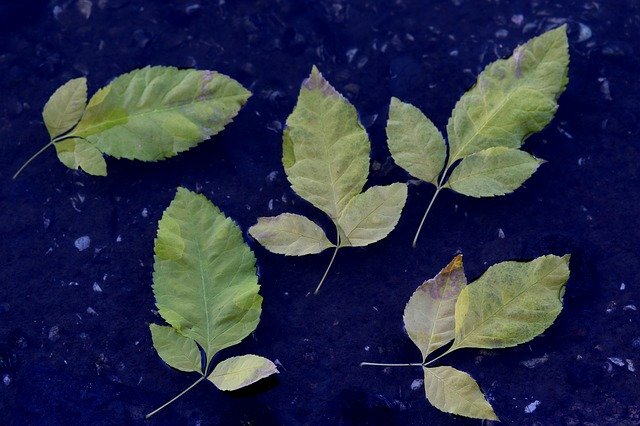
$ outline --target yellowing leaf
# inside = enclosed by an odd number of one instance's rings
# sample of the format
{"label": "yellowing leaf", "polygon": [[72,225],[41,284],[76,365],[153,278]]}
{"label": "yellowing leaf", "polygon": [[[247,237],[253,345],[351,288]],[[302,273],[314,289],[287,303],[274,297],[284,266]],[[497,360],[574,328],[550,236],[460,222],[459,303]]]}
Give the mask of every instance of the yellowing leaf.
{"label": "yellowing leaf", "polygon": [[469,374],[448,366],[442,366],[440,367],[424,368],[424,382],[427,398],[432,405],[442,411],[462,416],[481,419],[494,420],[499,420],[489,403],[485,398],[477,383]]}
{"label": "yellowing leaf", "polygon": [[[238,343],[255,329],[259,320],[262,298],[258,293],[259,288],[255,264],[255,257],[243,239],[242,233],[238,226],[202,195],[198,195],[180,187],[174,199],[164,213],[159,223],[158,234],[154,244],[156,248],[153,278],[153,289],[159,314],[181,334],[196,341],[205,351],[207,363],[220,350]],[[166,248],[180,238],[180,256]]]}
{"label": "yellowing leaf", "polygon": [[421,351],[423,360],[425,360],[429,354],[453,340],[454,336],[454,310],[457,298],[460,292],[466,285],[466,279],[463,268],[462,255],[459,254],[433,278],[425,282],[417,288],[406,305],[403,318],[406,331],[411,339]]}
{"label": "yellowing leaf", "polygon": [[150,328],[154,347],[159,355],[167,364],[176,369],[187,372],[200,372],[202,368],[201,363],[201,354],[195,342],[191,339],[185,337],[178,333],[173,327],[150,324]]}
{"label": "yellowing leaf", "polygon": [[326,249],[335,246],[328,239],[322,229],[316,224],[304,216],[288,213],[284,213],[274,217],[267,217],[259,218],[257,223],[249,229],[249,234],[270,251],[274,253],[299,256],[303,255],[320,253]]}
{"label": "yellowing leaf", "polygon": [[275,253],[290,255],[302,255],[318,253],[329,247],[335,248],[328,266],[315,291],[319,291],[336,257],[339,248],[351,246],[364,246],[380,240],[388,235],[398,222],[407,194],[406,184],[373,187],[361,194],[368,175],[370,143],[366,132],[359,122],[356,109],[329,84],[314,66],[309,77],[303,82],[296,106],[287,121],[287,127],[283,134],[283,166],[294,191],[330,217],[336,227],[336,244],[331,243],[321,229],[309,219],[296,215],[285,214],[272,218],[261,218],[250,230],[250,234],[267,249]]}
{"label": "yellowing leaf", "polygon": [[396,226],[407,197],[407,185],[402,183],[396,183],[386,186],[375,186],[362,193],[355,196],[345,208],[343,213],[338,222],[344,237],[341,241],[341,246],[365,246],[385,238]]}
{"label": "yellowing leaf", "polygon": [[487,197],[507,194],[520,187],[537,169],[544,162],[527,153],[517,149],[501,147],[493,147],[470,155],[464,158],[452,173],[447,183],[448,187],[462,194],[474,197]]}
{"label": "yellowing leaf", "polygon": [[[174,156],[195,146],[204,140],[220,132],[234,117],[251,94],[236,81],[215,71],[186,69],[182,70],[173,67],[155,66],[135,70],[117,77],[108,85],[97,91],[86,106],[86,82],[85,78],[72,80],[57,90],[44,108],[43,116],[52,140],[32,157],[19,169],[14,178],[36,157],[48,147],[67,138],[79,138],[85,140],[101,153],[115,157],[147,161],[157,161]],[[89,174],[106,175],[106,167],[103,174],[84,169]]]}
{"label": "yellowing leaf", "polygon": [[477,280],[468,286],[460,293],[455,309],[455,339],[451,350],[467,347],[484,348],[499,348],[512,346],[529,341],[540,334],[552,324],[561,311],[565,284],[569,276],[569,255],[562,256],[546,255],[529,262],[517,262],[511,261],[493,265]]}
{"label": "yellowing leaf", "polygon": [[245,387],[271,375],[278,373],[278,370],[273,362],[265,358],[255,355],[244,355],[230,358],[223,361],[218,364],[207,378],[217,387],[221,390],[226,391],[233,391]]}
{"label": "yellowing leaf", "polygon": [[80,168],[90,175],[104,176],[107,174],[106,163],[102,154],[99,150],[85,140],[78,138],[68,138],[54,144],[59,160],[68,167],[75,170]]}
{"label": "yellowing leaf", "polygon": [[395,162],[413,176],[420,179],[437,185],[439,176],[445,164],[446,152],[445,140],[442,135],[431,121],[417,108],[394,97],[390,102],[389,117],[386,129],[389,149]]}
{"label": "yellowing leaf", "polygon": [[85,77],[70,80],[56,90],[45,105],[43,112],[43,119],[52,140],[68,131],[76,125],[82,116],[87,100],[87,83]]}
{"label": "yellowing leaf", "polygon": [[449,165],[463,157],[488,148],[498,146],[518,148],[527,136],[543,129],[552,119],[557,108],[556,102],[566,85],[569,59],[566,25],[532,39],[516,49],[510,58],[493,62],[479,75],[477,84],[463,96],[455,106],[447,127],[450,149]]}
{"label": "yellowing leaf", "polygon": [[352,197],[360,193],[366,181],[368,173],[370,144],[366,132],[360,123],[355,108],[327,82],[314,66],[311,75],[303,82],[296,106],[288,118],[283,140],[283,164],[289,181],[297,194],[330,216],[333,220],[337,220]]}

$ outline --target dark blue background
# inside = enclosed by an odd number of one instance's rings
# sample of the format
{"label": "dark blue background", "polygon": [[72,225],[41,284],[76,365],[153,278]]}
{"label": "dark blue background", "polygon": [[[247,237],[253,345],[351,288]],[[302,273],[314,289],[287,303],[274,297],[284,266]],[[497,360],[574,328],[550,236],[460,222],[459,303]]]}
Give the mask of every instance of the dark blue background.
{"label": "dark blue background", "polygon": [[[527,149],[548,161],[523,188],[505,197],[479,200],[443,193],[429,218],[418,249],[412,250],[409,243],[433,189],[427,185],[410,186],[409,199],[397,229],[386,240],[366,248],[342,250],[320,296],[309,296],[331,253],[301,258],[274,256],[255,244],[265,300],[261,323],[253,336],[221,355],[254,352],[281,362],[281,375],[240,393],[222,393],[206,382],[153,419],[150,424],[295,425],[479,424],[439,412],[425,401],[423,389],[411,390],[412,381],[421,377],[420,369],[359,368],[359,361],[417,362],[420,354],[402,331],[402,310],[411,293],[425,279],[434,275],[460,249],[465,255],[466,274],[473,280],[493,263],[509,259],[528,259],[547,253],[573,253],[564,311],[545,335],[517,348],[492,351],[464,350],[449,357],[448,362],[472,374],[489,397],[498,415],[508,424],[640,424],[639,381],[628,360],[640,367],[640,334],[636,304],[640,303],[638,90],[640,7],[637,1],[368,1],[95,1],[88,20],[78,12],[75,1],[22,1],[0,5],[0,415],[3,424],[144,424],[143,415],[190,384],[197,377],[172,370],[161,361],[151,345],[148,322],[158,322],[151,290],[153,241],[158,219],[179,185],[202,192],[246,230],[260,216],[289,211],[306,214],[326,226],[326,218],[291,192],[280,165],[281,137],[279,129],[293,107],[300,84],[314,63],[356,105],[372,139],[372,161],[381,168],[371,173],[369,185],[407,180],[407,175],[390,161],[383,131],[391,95],[419,106],[442,130],[457,98],[472,84],[482,67],[536,34],[567,21],[571,44],[570,82],[555,121],[525,144]],[[51,92],[70,78],[87,75],[91,93],[117,75],[150,64],[216,69],[237,79],[255,94],[224,133],[173,160],[151,163],[108,160],[109,177],[96,178],[64,168],[49,149],[14,182],[10,178],[22,162],[49,140],[40,113]],[[91,238],[91,247],[79,253],[73,242],[84,234]],[[546,355],[549,359],[531,370],[519,363]],[[590,27],[592,37],[579,42],[580,24]],[[537,399],[541,404],[529,415],[523,409]],[[358,49],[350,62],[345,52]],[[620,357],[622,367],[608,360]],[[266,176],[278,172],[273,183]]]}

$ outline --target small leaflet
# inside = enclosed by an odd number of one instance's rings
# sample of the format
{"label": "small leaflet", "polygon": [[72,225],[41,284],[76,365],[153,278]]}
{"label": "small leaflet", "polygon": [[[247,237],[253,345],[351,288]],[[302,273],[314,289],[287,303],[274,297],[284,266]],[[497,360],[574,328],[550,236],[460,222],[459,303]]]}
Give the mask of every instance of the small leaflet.
{"label": "small leaflet", "polygon": [[[237,344],[257,328],[261,311],[262,299],[259,293],[255,256],[244,240],[240,228],[205,197],[179,187],[176,195],[159,222],[155,248],[153,287],[158,312],[169,326],[150,324],[153,344],[160,357],[173,368],[188,372],[198,372],[201,376],[198,382],[208,378],[223,390],[238,389],[277,372],[270,361],[257,356],[235,357],[219,363],[211,370],[213,357],[221,350]],[[146,416],[155,414],[159,409]]]}
{"label": "small leaflet", "polygon": [[[422,353],[422,362],[395,364],[363,362],[360,366],[399,367],[422,367],[424,375],[425,395],[429,402],[441,411],[467,417],[490,420],[499,420],[478,384],[469,374],[449,366],[431,366],[435,362],[459,348],[502,348],[524,343],[543,333],[555,321],[561,310],[565,284],[569,277],[569,254],[562,257],[551,255],[542,256],[529,262],[503,262],[492,266],[477,280],[467,286],[462,263],[462,255],[459,254],[433,278],[420,285],[406,304],[403,318],[407,333]],[[452,345],[435,357],[433,353],[452,341]]]}
{"label": "small leaflet", "polygon": [[296,106],[287,120],[287,126],[283,133],[283,166],[292,188],[298,195],[326,214],[332,221],[335,227],[334,241],[330,240],[319,226],[310,220],[301,216],[286,213],[272,218],[260,218],[257,223],[249,229],[249,234],[269,251],[290,256],[299,256],[319,253],[328,248],[333,248],[334,252],[328,267],[315,292],[318,292],[334,260],[339,248],[365,246],[383,239],[394,229],[399,219],[407,197],[407,185],[402,183],[372,187],[362,192],[368,176],[370,157],[370,142],[366,131],[359,121],[356,109],[336,90],[328,82],[314,65],[309,77],[303,82]]}
{"label": "small leaflet", "polygon": [[[55,145],[61,162],[74,170],[80,168],[88,174],[106,176],[106,163],[96,158],[105,154],[113,157],[145,161],[157,161],[172,157],[195,146],[221,131],[229,124],[249,98],[250,93],[236,81],[215,71],[190,69],[182,70],[174,67],[148,66],[116,77],[110,84],[98,90],[87,103],[87,83],[85,78],[72,79],[56,90],[44,107],[43,116],[51,141],[23,165],[14,177],[18,175],[26,165],[49,146]],[[84,157],[78,150],[85,151]]]}
{"label": "small leaflet", "polygon": [[558,107],[557,101],[567,85],[569,58],[566,26],[562,26],[532,39],[515,49],[511,58],[498,60],[488,65],[478,77],[476,84],[462,96],[455,106],[447,125],[447,142],[431,121],[416,108],[395,98],[391,99],[387,132],[388,147],[396,164],[418,179],[433,184],[436,189],[413,240],[414,247],[428,213],[441,190],[450,189],[461,194],[474,197],[488,197],[504,195],[512,192],[523,185],[544,161],[536,158],[520,149],[526,138],[546,127],[553,118]]}

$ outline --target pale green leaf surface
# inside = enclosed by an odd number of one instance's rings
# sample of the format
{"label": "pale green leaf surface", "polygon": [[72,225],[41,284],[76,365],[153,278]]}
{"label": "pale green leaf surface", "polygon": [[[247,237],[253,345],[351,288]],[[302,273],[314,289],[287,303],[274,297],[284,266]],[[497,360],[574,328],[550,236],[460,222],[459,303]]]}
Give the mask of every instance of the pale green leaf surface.
{"label": "pale green leaf surface", "polygon": [[537,169],[544,162],[525,152],[517,149],[501,147],[493,147],[470,155],[464,158],[453,171],[446,185],[458,193],[474,197],[488,197],[502,195],[512,192],[523,184]]}
{"label": "pale green leaf surface", "polygon": [[119,158],[155,161],[170,157],[195,146],[202,141],[219,132],[229,123],[251,94],[234,80],[215,71],[181,70],[173,67],[155,66],[136,70],[118,77],[108,85],[97,92],[90,100],[81,121],[72,133],[89,141],[104,153]]}
{"label": "pale green leaf surface", "polygon": [[370,145],[367,133],[360,123],[355,108],[327,82],[314,66],[310,76],[303,82],[296,106],[287,120],[287,127],[283,135],[283,164],[289,181],[297,194],[330,216],[334,221],[338,219],[351,198],[361,192],[368,175]]}
{"label": "pale green leaf surface", "polygon": [[211,373],[207,378],[217,387],[221,390],[226,391],[233,391],[245,387],[274,374],[278,373],[277,368],[273,362],[263,357],[249,354],[249,355],[238,356],[227,359],[218,363]]}
{"label": "pale green leaf surface", "polygon": [[461,97],[454,109],[447,127],[450,149],[449,164],[468,155],[496,146],[519,148],[527,136],[543,129],[552,119],[557,108],[557,100],[568,82],[567,74],[569,59],[566,25],[532,39],[516,49],[510,58],[493,62],[479,75],[476,85]]}
{"label": "pale green leaf surface", "polygon": [[455,309],[455,338],[452,348],[474,347],[479,348],[499,348],[512,346],[529,341],[543,332],[554,322],[561,310],[565,284],[569,276],[569,255],[562,256],[546,255],[529,262],[508,261],[491,266],[480,278],[463,289],[458,298]]}
{"label": "pale green leaf surface", "polygon": [[97,176],[106,176],[107,172],[106,163],[102,153],[96,147],[84,140],[79,138],[68,138],[54,144],[58,158],[63,164],[72,169],[76,170],[80,168],[89,174]]}
{"label": "pale green leaf surface", "polygon": [[56,90],[45,105],[43,111],[43,119],[51,139],[53,139],[63,134],[75,126],[82,116],[87,100],[87,83],[85,77],[70,80]]}
{"label": "pale green leaf surface", "polygon": [[395,227],[398,222],[407,198],[407,185],[403,183],[395,183],[387,186],[375,186],[362,193],[355,196],[347,205],[339,219],[338,223],[343,232],[340,243],[341,246],[365,246],[385,238]]}
{"label": "pale green leaf surface", "polygon": [[320,253],[326,249],[335,246],[328,239],[325,233],[317,224],[305,217],[297,214],[284,213],[274,217],[263,217],[258,219],[258,222],[249,229],[249,234],[268,250],[274,253],[297,256]]}
{"label": "pale green leaf surface", "polygon": [[[258,293],[259,287],[256,274],[255,257],[243,239],[242,233],[238,226],[202,195],[199,195],[179,187],[176,196],[164,213],[159,223],[158,234],[155,243],[155,258],[153,278],[153,289],[159,314],[181,334],[196,341],[205,351],[208,361],[220,350],[238,343],[255,329],[259,321],[262,298]],[[169,248],[181,239],[175,251]]]}
{"label": "pale green leaf surface", "polygon": [[437,185],[439,175],[444,167],[446,155],[446,144],[442,135],[431,121],[417,108],[394,97],[390,102],[389,117],[386,129],[389,150],[395,162],[413,176],[420,179]]}
{"label": "pale green leaf surface", "polygon": [[458,255],[433,278],[428,280],[418,287],[409,300],[405,308],[403,317],[405,328],[410,338],[420,350],[424,361],[429,354],[453,340],[454,336],[454,311],[457,298],[460,292],[466,285],[466,279],[463,267],[462,255]]}
{"label": "pale green leaf surface", "polygon": [[453,414],[472,418],[492,420],[499,420],[490,404],[485,398],[481,390],[475,381],[469,374],[448,366],[439,366],[441,367],[424,368],[424,383],[427,398],[432,405],[442,411]]}
{"label": "pale green leaf surface", "polygon": [[150,324],[150,328],[153,344],[159,356],[170,366],[176,369],[187,372],[200,372],[202,369],[200,352],[194,340],[186,337],[177,332],[173,327],[154,324]]}

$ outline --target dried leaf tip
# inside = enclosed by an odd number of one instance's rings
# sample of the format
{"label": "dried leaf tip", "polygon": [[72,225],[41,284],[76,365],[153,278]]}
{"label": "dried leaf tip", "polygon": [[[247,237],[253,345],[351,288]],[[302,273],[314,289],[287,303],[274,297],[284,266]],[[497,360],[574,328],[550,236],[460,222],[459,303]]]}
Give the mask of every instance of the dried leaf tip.
{"label": "dried leaf tip", "polygon": [[308,78],[305,79],[302,84],[302,87],[308,90],[317,90],[321,91],[323,95],[337,97],[342,98],[342,96],[324,77],[317,67],[313,65],[311,72]]}

